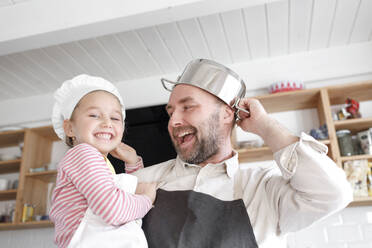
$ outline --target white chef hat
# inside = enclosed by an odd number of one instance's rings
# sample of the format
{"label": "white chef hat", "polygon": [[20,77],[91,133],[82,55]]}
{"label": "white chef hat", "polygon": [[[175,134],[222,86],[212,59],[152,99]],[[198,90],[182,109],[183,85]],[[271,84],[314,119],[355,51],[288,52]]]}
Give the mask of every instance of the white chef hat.
{"label": "white chef hat", "polygon": [[125,118],[125,108],[121,97],[116,87],[111,83],[103,78],[90,76],[88,75],[82,74],[64,82],[59,89],[58,88],[54,94],[55,102],[53,109],[52,118],[52,122],[54,130],[59,138],[63,140],[66,138],[63,127],[63,123],[65,119],[70,119],[75,107],[82,98],[87,94],[93,91],[100,90],[106,91],[112,94],[117,97],[120,103],[122,109],[122,113],[123,121]]}

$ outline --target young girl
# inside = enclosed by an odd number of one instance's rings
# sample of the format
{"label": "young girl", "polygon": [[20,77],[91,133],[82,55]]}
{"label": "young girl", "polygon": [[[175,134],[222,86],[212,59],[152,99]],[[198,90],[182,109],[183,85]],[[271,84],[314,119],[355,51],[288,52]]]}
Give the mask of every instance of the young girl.
{"label": "young girl", "polygon": [[121,142],[124,128],[125,111],[121,97],[115,86],[101,78],[81,75],[63,83],[55,93],[55,103],[52,117],[53,127],[59,138],[65,141],[71,148],[66,153],[59,165],[55,189],[53,193],[50,214],[51,219],[55,224],[55,241],[59,247],[147,247],[147,243],[139,221],[150,209],[155,198],[155,184],[137,184],[137,177],[127,174],[116,175],[113,167],[107,158],[108,152],[125,162],[127,172],[134,172],[143,166],[142,159],[138,157],[135,150]]}

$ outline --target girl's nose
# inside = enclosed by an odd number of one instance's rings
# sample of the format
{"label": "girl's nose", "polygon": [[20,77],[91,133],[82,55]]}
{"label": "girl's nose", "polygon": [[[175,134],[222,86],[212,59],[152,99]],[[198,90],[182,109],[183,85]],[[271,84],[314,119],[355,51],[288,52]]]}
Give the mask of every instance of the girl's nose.
{"label": "girl's nose", "polygon": [[107,117],[103,117],[102,126],[106,128],[112,128],[112,123],[111,118]]}

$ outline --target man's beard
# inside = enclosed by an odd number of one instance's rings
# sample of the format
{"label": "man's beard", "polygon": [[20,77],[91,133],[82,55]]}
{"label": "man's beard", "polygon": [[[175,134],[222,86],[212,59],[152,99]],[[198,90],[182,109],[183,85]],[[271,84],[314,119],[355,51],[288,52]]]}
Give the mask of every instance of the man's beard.
{"label": "man's beard", "polygon": [[184,128],[196,130],[194,134],[196,140],[191,152],[186,153],[186,151],[183,152],[181,148],[177,144],[174,140],[173,144],[180,158],[187,163],[194,164],[200,164],[219,152],[220,139],[219,134],[220,134],[219,115],[219,111],[216,111],[205,121],[199,126],[199,130],[201,134],[200,141],[198,138],[196,133],[197,129],[193,126],[185,127],[181,127]]}

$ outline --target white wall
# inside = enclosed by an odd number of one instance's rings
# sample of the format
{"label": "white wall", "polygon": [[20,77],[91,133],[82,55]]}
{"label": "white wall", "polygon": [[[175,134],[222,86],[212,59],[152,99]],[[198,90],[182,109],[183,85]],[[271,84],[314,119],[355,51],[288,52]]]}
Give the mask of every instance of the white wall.
{"label": "white wall", "polygon": [[372,206],[363,207],[347,208],[338,213],[335,214],[322,221],[316,223],[310,227],[297,233],[288,235],[287,240],[287,247],[290,248],[372,248]]}
{"label": "white wall", "polygon": [[41,228],[43,229],[38,229],[16,230],[11,230],[1,231],[0,234],[1,247],[8,248],[26,248],[24,247],[33,248],[48,248],[57,247],[53,242],[54,228]]}

